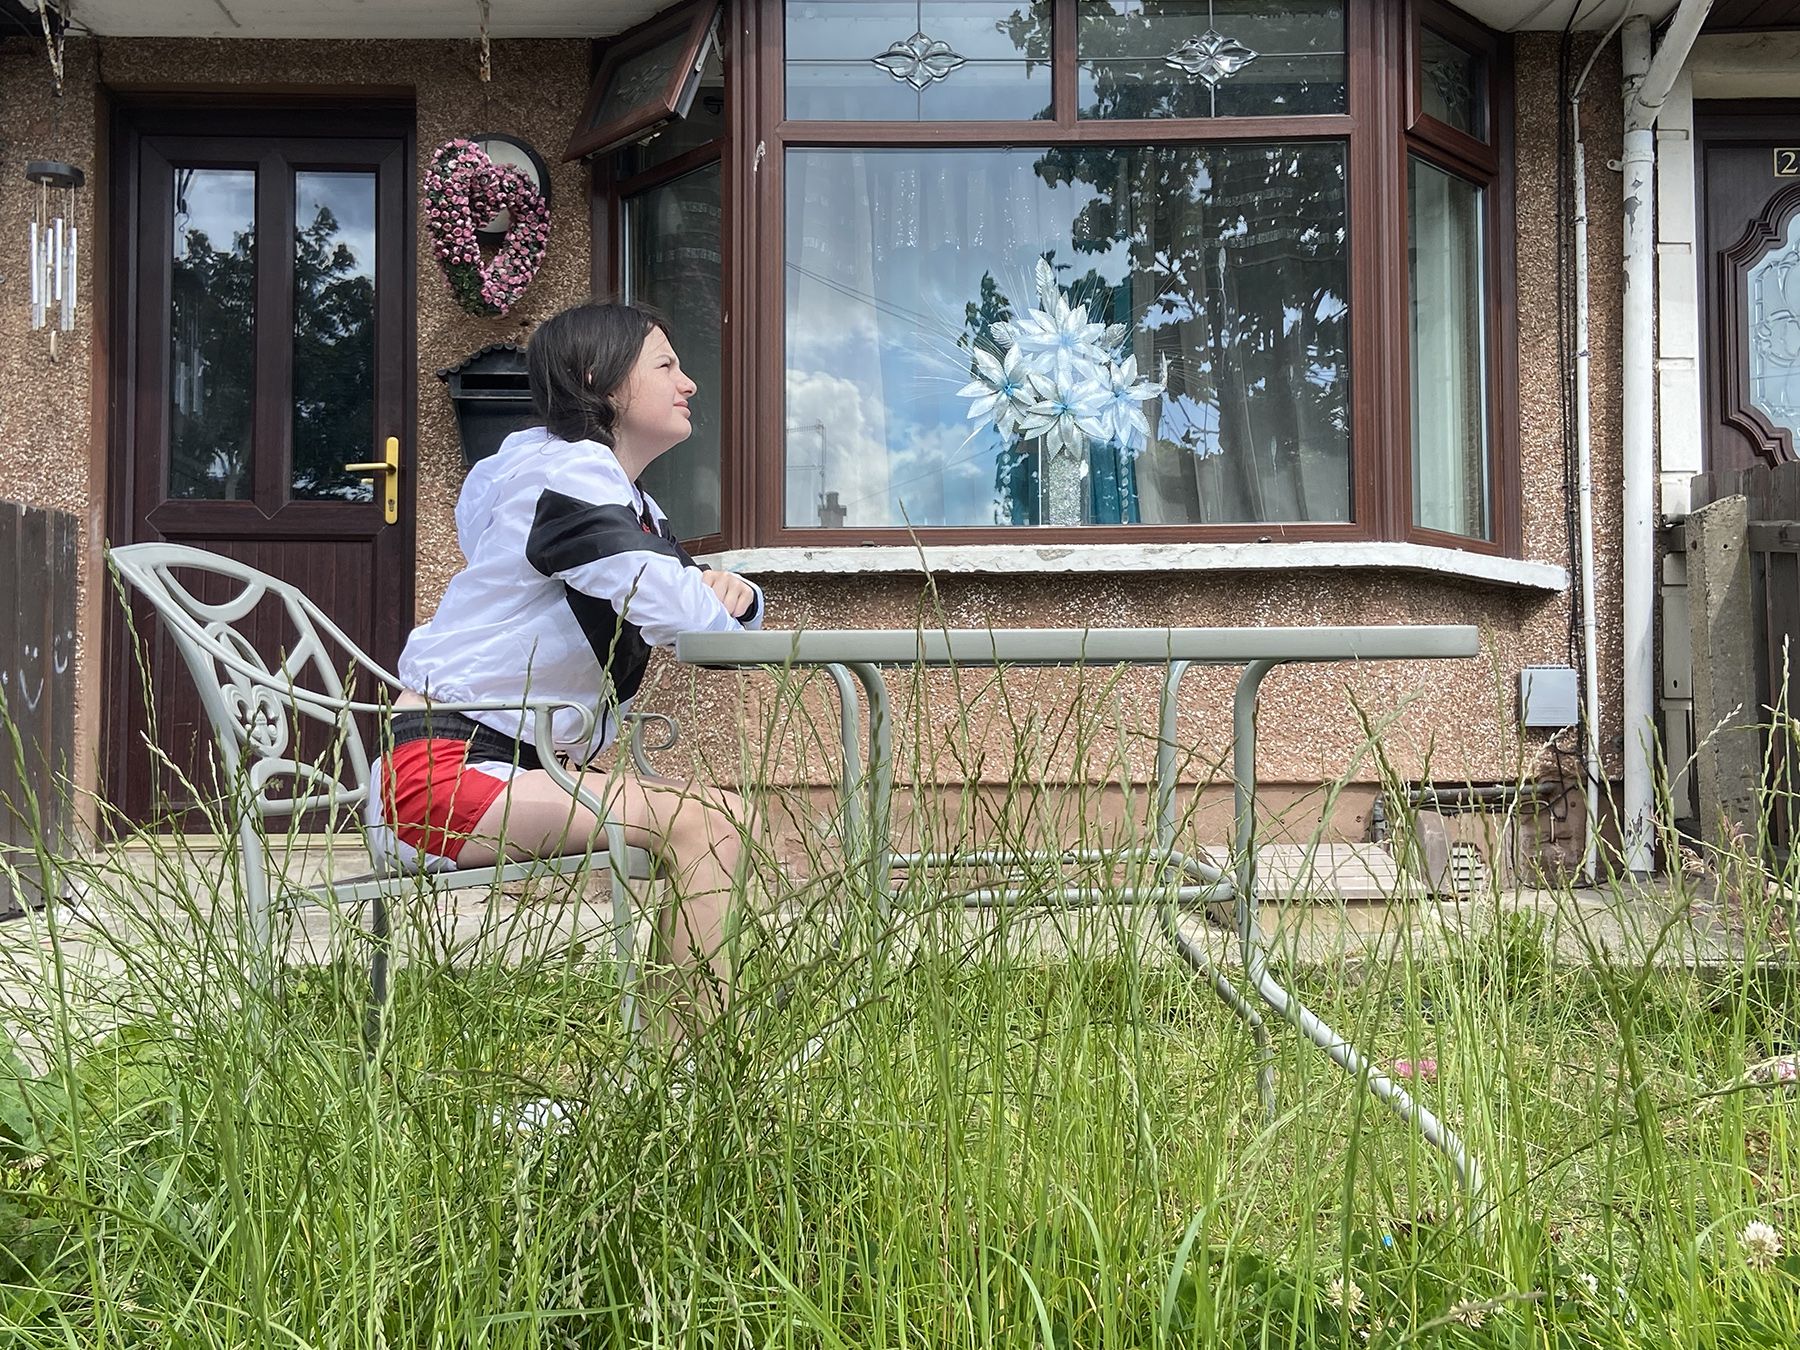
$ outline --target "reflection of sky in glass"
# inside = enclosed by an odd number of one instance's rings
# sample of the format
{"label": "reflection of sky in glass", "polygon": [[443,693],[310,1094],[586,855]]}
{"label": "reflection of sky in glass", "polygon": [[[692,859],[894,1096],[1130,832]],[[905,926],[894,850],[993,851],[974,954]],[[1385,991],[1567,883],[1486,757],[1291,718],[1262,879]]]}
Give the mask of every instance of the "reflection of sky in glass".
{"label": "reflection of sky in glass", "polygon": [[175,258],[187,257],[188,235],[196,232],[204,234],[214,252],[231,253],[238,234],[253,231],[255,210],[255,171],[247,169],[178,169],[176,173],[177,200],[175,204],[173,249]]}
{"label": "reflection of sky in glass", "polygon": [[[867,191],[881,195],[865,275],[845,274],[835,186],[845,182],[841,157],[829,152],[795,152],[790,161],[790,194],[801,206],[790,214],[788,259],[788,519],[792,525],[815,524],[819,493],[836,490],[850,524],[991,525],[995,512],[995,461],[1005,443],[991,425],[967,420],[968,402],[955,392],[968,381],[968,353],[957,347],[967,306],[981,302],[983,276],[990,276],[1016,312],[1035,304],[1032,274],[1038,257],[1053,251],[1065,284],[1093,268],[1110,287],[1129,280],[1129,249],[1122,241],[1093,253],[1075,253],[1070,225],[1097,194],[1088,184],[1046,185],[1033,168],[1040,151],[952,151],[867,154]],[[812,234],[825,250],[807,246]]]}
{"label": "reflection of sky in glass", "polygon": [[[255,214],[255,171],[247,169],[195,169],[175,215],[174,253],[177,257],[185,255],[187,234],[194,231],[205,233],[214,251],[230,252],[238,234],[253,229]],[[330,209],[338,224],[338,238],[351,248],[358,264],[357,275],[373,276],[375,208],[371,174],[365,173],[304,172],[296,174],[296,229],[303,229],[314,221],[321,206]],[[178,191],[188,170],[178,169]]]}
{"label": "reflection of sky in glass", "polygon": [[295,174],[296,230],[304,230],[314,223],[321,209],[328,209],[337,222],[336,240],[350,249],[357,265],[348,274],[374,278],[375,212],[374,176],[366,172],[308,172]]}
{"label": "reflection of sky in glass", "polygon": [[[791,527],[986,526],[1068,522],[1073,509],[1098,522],[1347,519],[1348,507],[1346,260],[1341,146],[1092,151],[1073,161],[1038,149],[793,150],[787,163],[785,521]],[[1012,444],[986,415],[970,421],[971,356],[957,344],[1009,308],[1016,321],[1040,305],[1033,269],[1046,254],[1081,322],[1130,326],[1119,353],[1137,358],[1137,379],[1169,386],[1144,404],[1150,443],[1089,444],[1091,463],[1074,467],[1086,486],[1068,487],[1052,519],[1048,500],[1053,463],[1013,474]]]}

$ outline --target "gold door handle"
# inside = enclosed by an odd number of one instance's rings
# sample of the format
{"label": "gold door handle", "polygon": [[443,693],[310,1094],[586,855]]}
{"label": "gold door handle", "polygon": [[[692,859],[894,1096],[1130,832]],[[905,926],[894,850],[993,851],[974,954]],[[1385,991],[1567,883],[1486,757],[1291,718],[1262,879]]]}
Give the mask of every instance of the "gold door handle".
{"label": "gold door handle", "polygon": [[[385,457],[382,461],[362,463],[348,463],[343,466],[346,471],[358,473],[381,473],[384,478],[384,517],[387,524],[396,524],[398,516],[399,442],[397,437],[390,436],[385,439],[384,449]],[[365,483],[372,483],[372,479],[363,479]]]}

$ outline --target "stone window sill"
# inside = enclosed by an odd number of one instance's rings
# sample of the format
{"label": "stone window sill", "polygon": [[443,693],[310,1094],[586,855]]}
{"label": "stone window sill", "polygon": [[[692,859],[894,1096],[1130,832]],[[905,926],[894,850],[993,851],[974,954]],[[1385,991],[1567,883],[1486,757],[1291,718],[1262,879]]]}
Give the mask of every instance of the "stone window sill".
{"label": "stone window sill", "polygon": [[784,575],[832,575],[918,573],[1021,575],[1089,573],[1139,573],[1250,572],[1351,569],[1436,575],[1547,593],[1565,592],[1569,584],[1568,569],[1559,565],[1400,542],[1309,543],[972,545],[909,547],[889,546],[737,549],[702,555],[700,560],[756,577]]}

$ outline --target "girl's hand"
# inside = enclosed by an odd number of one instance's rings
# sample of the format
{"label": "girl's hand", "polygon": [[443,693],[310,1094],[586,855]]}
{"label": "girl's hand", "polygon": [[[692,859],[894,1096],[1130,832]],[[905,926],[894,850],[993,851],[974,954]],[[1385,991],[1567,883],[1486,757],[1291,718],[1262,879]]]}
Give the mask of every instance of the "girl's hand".
{"label": "girl's hand", "polygon": [[734,573],[717,569],[702,571],[702,578],[732,617],[739,618],[748,610],[753,601],[755,593],[750,585]]}

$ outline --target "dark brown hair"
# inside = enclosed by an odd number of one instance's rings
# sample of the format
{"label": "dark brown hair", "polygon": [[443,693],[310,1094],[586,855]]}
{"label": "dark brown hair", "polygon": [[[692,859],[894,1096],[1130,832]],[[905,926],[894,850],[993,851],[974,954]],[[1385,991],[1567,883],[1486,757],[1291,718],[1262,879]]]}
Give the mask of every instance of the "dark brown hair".
{"label": "dark brown hair", "polygon": [[659,316],[637,305],[588,303],[565,309],[540,323],[527,346],[527,372],[534,409],[552,434],[566,441],[593,440],[612,446],[618,410],[614,397],[628,378],[650,333],[664,326]]}

